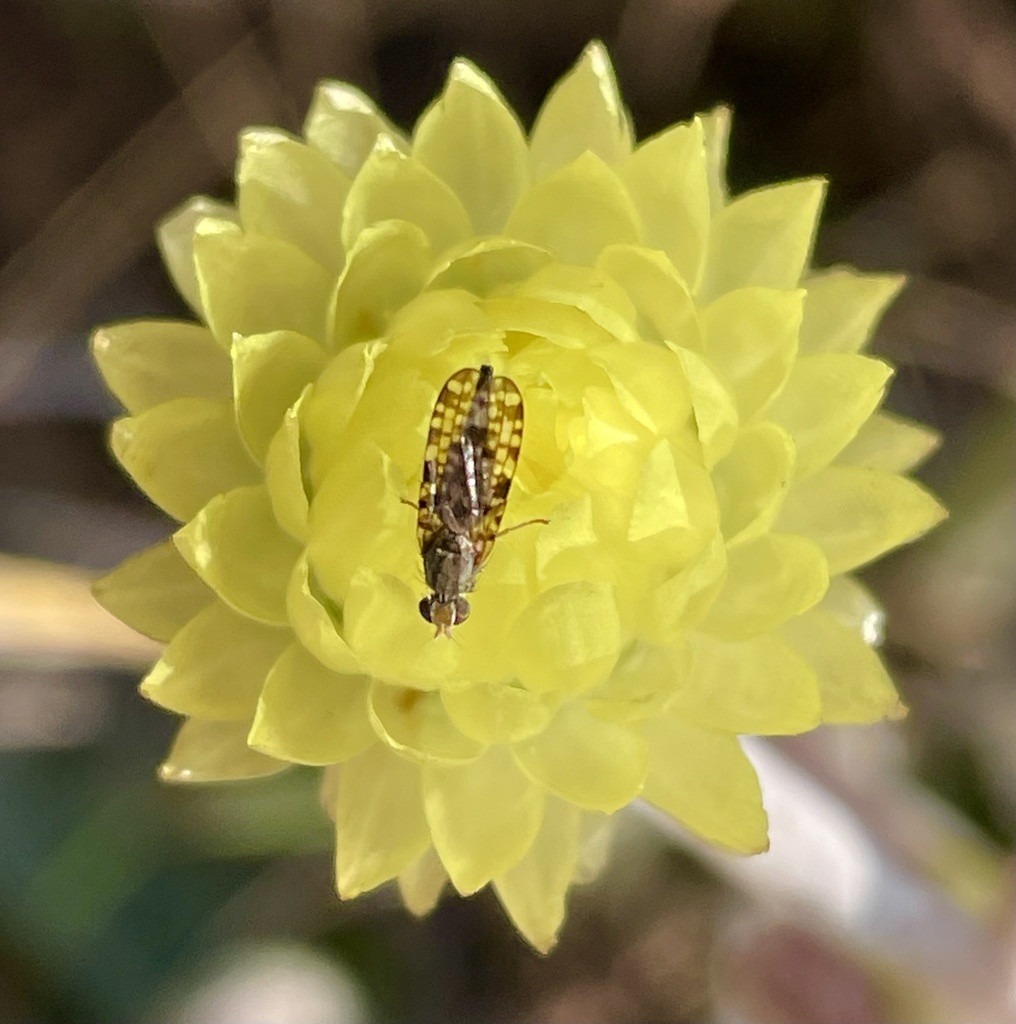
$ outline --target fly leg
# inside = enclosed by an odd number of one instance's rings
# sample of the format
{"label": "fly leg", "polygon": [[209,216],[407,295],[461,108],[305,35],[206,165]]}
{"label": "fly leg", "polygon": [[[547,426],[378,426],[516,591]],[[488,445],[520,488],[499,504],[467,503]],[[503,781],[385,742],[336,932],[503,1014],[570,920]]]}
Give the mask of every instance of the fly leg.
{"label": "fly leg", "polygon": [[498,531],[497,537],[501,537],[507,534],[531,525],[540,524],[549,524],[551,520],[542,518],[534,518]]}

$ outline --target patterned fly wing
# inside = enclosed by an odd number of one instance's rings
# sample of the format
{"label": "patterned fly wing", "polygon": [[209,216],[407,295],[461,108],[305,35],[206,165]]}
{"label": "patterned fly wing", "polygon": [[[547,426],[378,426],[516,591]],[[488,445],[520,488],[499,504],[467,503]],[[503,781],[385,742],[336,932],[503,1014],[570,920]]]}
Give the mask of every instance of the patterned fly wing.
{"label": "patterned fly wing", "polygon": [[483,565],[490,554],[498,534],[517,467],[522,440],[524,417],[522,398],[517,386],[509,377],[497,377],[491,381],[490,413],[483,452],[480,496],[482,511],[480,527],[473,540],[477,555],[477,568]]}
{"label": "patterned fly wing", "polygon": [[478,571],[492,549],[504,513],[521,446],[524,406],[517,386],[508,377],[493,377],[493,368],[485,364],[479,368],[464,368],[451,376],[440,391],[430,420],[418,508],[418,539],[422,551],[427,549],[441,528],[468,536],[476,554],[474,571]]}

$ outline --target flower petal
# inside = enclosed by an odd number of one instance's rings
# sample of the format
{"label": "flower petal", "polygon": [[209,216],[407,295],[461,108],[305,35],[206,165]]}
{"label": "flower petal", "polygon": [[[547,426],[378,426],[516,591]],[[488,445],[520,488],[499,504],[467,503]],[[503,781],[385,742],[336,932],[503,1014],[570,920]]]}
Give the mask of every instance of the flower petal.
{"label": "flower petal", "polygon": [[565,901],[577,860],[581,814],[578,808],[561,801],[549,801],[541,827],[529,851],[518,864],[494,880],[495,892],[515,925],[526,939],[541,953],[548,953],[556,943],[565,915]]}
{"label": "flower petal", "polygon": [[308,384],[315,380],[326,362],[324,352],[316,342],[302,335],[289,331],[279,331],[271,333],[247,336],[234,336],[232,348],[234,401],[239,429],[242,437],[252,455],[259,463],[263,463],[272,438],[280,426],[287,411]]}
{"label": "flower petal", "polygon": [[360,674],[361,665],[340,634],[342,611],[328,600],[316,584],[310,571],[306,554],[302,554],[298,560],[291,575],[286,597],[288,617],[295,633],[303,646],[323,665],[338,673],[348,675]]}
{"label": "flower petal", "polygon": [[[621,412],[639,427],[633,430],[621,430],[632,440],[642,437],[649,443],[653,437],[660,438],[671,447],[679,475],[683,475],[683,464],[688,459],[696,469],[702,468],[699,446],[691,435],[692,417],[691,396],[681,362],[675,353],[662,346],[621,345],[589,354],[590,362],[605,369]],[[586,396],[595,396],[598,389],[590,389]],[[595,406],[589,401],[586,413]],[[695,504],[688,496],[688,506]],[[621,419],[616,419],[619,426],[625,422]]]}
{"label": "flower petal", "polygon": [[[617,341],[609,333],[576,308],[523,296],[495,296],[483,301],[483,310],[497,334],[489,336],[489,347],[497,353],[496,340],[504,332],[516,332],[530,335],[564,349],[576,350]],[[534,366],[538,365],[545,370],[544,376],[557,388],[552,357],[545,346],[535,348],[531,345],[526,350],[521,362],[524,366],[525,355],[531,355]],[[563,364],[562,368],[566,374],[570,368],[573,378],[577,368],[574,359]]]}
{"label": "flower petal", "polygon": [[168,756],[159,768],[159,777],[163,782],[178,783],[196,783],[243,780],[271,776],[290,767],[288,763],[276,760],[249,748],[246,743],[248,723],[235,721],[214,721],[192,718],[184,722],[178,731]]}
{"label": "flower petal", "polygon": [[690,394],[697,436],[701,445],[705,467],[710,470],[731,451],[737,437],[739,420],[736,401],[732,393],[722,381],[719,374],[706,358],[687,348],[675,348],[685,374]]}
{"label": "flower petal", "polygon": [[[625,724],[637,723],[661,713],[670,702],[677,679],[686,669],[687,652],[686,645],[676,649],[649,643],[636,643],[628,647],[608,679],[586,697],[585,706],[593,715],[610,722]],[[676,634],[672,631],[666,636],[669,641]]]}
{"label": "flower petal", "polygon": [[580,822],[579,843],[576,863],[573,870],[572,881],[577,884],[586,884],[596,879],[603,872],[609,858],[612,841],[617,830],[618,816],[610,816],[595,812],[582,812]]}
{"label": "flower petal", "polygon": [[692,290],[697,288],[705,256],[710,223],[710,200],[705,148],[701,122],[695,121],[688,124],[677,125],[642,143],[623,166],[621,176],[641,216],[647,246],[664,251],[673,266]]}
{"label": "flower petal", "polygon": [[[359,439],[348,439],[332,462],[331,470],[314,496],[310,517],[311,536],[309,550],[311,563],[324,590],[339,602],[345,601],[353,574],[363,568],[407,577],[406,569],[418,564],[419,552],[415,536],[413,512],[399,502],[405,486],[389,456],[374,443],[378,430],[362,431]],[[316,401],[316,394],[311,405],[327,412],[327,406]],[[390,409],[389,419],[396,414]]]}
{"label": "flower petal", "polygon": [[830,352],[856,353],[866,346],[881,315],[903,286],[906,279],[900,275],[866,275],[843,267],[834,267],[809,276],[803,283],[807,289],[800,339],[801,353]]}
{"label": "flower petal", "polygon": [[702,311],[701,322],[705,354],[717,368],[737,399],[741,421],[745,423],[765,410],[785,383],[796,357],[804,291],[778,291],[761,288],[745,288],[722,296]]}
{"label": "flower petal", "polygon": [[462,251],[452,253],[438,265],[427,284],[428,289],[463,289],[477,296],[486,296],[505,285],[525,280],[552,261],[552,257],[545,249],[513,239],[501,236],[472,242]]}
{"label": "flower petal", "polygon": [[650,596],[649,614],[639,630],[640,637],[655,643],[670,643],[686,629],[697,624],[705,615],[723,584],[726,575],[727,551],[723,537],[717,532],[689,564],[657,586]]}
{"label": "flower petal", "polygon": [[852,576],[842,574],[831,581],[829,590],[817,610],[827,613],[863,640],[869,647],[879,647],[885,640],[886,613],[882,606],[870,591]]}
{"label": "flower petal", "polygon": [[216,602],[195,617],[174,636],[161,657],[141,683],[141,693],[155,703],[171,711],[203,719],[241,721],[250,722],[268,671],[292,637],[288,630],[265,626],[238,615],[220,602]]}
{"label": "flower petal", "polygon": [[336,805],[338,794],[339,780],[341,773],[341,765],[332,765],[324,768],[320,775],[321,782],[318,791],[318,800],[322,808],[334,824],[336,811]]}
{"label": "flower petal", "polygon": [[334,277],[299,249],[281,240],[244,233],[237,225],[221,220],[203,220],[197,227],[194,239],[194,259],[207,322],[220,345],[228,349],[235,334],[251,335],[280,330],[291,330],[323,343],[325,336],[326,313]]}
{"label": "flower petal", "polygon": [[627,532],[627,541],[649,540],[659,548],[664,545],[670,560],[684,563],[702,547],[703,532],[716,527],[717,515],[714,492],[707,475],[692,459],[683,455],[669,439],[657,443],[646,455],[635,490],[632,513]]}
{"label": "flower petal", "polygon": [[765,532],[773,523],[785,498],[792,478],[796,452],[790,436],[774,423],[763,422],[741,431],[731,451],[714,469],[713,480],[720,510],[723,533],[729,544],[744,542]]}
{"label": "flower petal", "polygon": [[821,600],[829,585],[828,567],[822,550],[814,543],[802,537],[768,533],[730,549],[726,582],[701,625],[701,629],[724,638],[743,638],[771,630],[784,621],[809,609]]}
{"label": "flower petal", "polygon": [[378,136],[383,133],[404,146],[397,131],[361,91],[346,83],[326,80],[318,83],[304,124],[303,133],[309,144],[323,153],[350,178],[355,177],[375,146]]}
{"label": "flower petal", "polygon": [[279,759],[307,765],[327,765],[346,761],[368,749],[376,740],[367,715],[370,680],[361,675],[341,675],[330,671],[309,655],[299,644],[291,644],[283,651],[269,671],[259,698],[248,740],[250,746]]}
{"label": "flower petal", "polygon": [[329,340],[333,350],[340,350],[357,342],[383,336],[391,316],[422,289],[431,261],[430,246],[422,229],[406,221],[389,220],[365,229],[356,238],[349,252],[345,268],[338,281],[329,312]]}
{"label": "flower petal", "polygon": [[820,209],[825,195],[827,181],[815,178],[773,186],[746,193],[716,212],[712,224],[707,261],[701,289],[702,298],[707,301],[732,290],[755,286],[777,289],[792,289],[797,286],[810,256]]}
{"label": "flower petal", "polygon": [[435,848],[454,887],[463,895],[472,894],[516,864],[528,851],[540,829],[544,808],[544,793],[517,768],[506,748],[495,746],[488,749],[479,759],[462,766],[426,765],[423,769],[424,808]]}
{"label": "flower petal", "polygon": [[575,693],[588,688],[605,678],[617,660],[622,642],[619,618],[612,585],[587,582],[573,582],[555,586],[536,597],[516,619],[510,631],[508,650],[512,652],[511,668],[524,686],[537,692],[558,691]]}
{"label": "flower petal", "polygon": [[535,694],[517,685],[499,684],[483,684],[441,693],[441,698],[451,720],[461,732],[486,745],[516,742],[536,734],[545,728],[553,716],[558,703],[553,695]]}
{"label": "flower petal", "polygon": [[618,284],[598,269],[552,263],[532,273],[529,279],[515,288],[512,295],[529,296],[580,310],[617,340],[626,342],[637,340],[636,311],[630,299]]}
{"label": "flower petal", "polygon": [[231,402],[192,398],[181,398],[155,407],[135,416],[115,421],[111,434],[111,447],[119,462],[153,501],[174,518],[183,521],[195,516],[216,494],[257,480],[258,473],[238,437]]}
{"label": "flower petal", "polygon": [[626,725],[600,718],[574,700],[564,704],[546,729],[531,738],[515,744],[512,749],[516,761],[529,777],[552,793],[585,809],[612,812],[627,804],[638,795],[647,770],[647,755],[644,740]]}
{"label": "flower petal", "polygon": [[[414,362],[416,378],[424,380],[433,391],[434,398],[450,371],[459,368],[459,362],[478,361],[505,352],[503,341],[498,332],[493,330],[480,299],[461,290],[427,290],[399,310],[393,318],[386,339],[392,346],[401,374]],[[456,358],[454,363],[448,363],[453,345]]]}
{"label": "flower petal", "polygon": [[308,533],[309,504],[306,490],[303,460],[304,455],[300,417],[303,404],[310,390],[309,385],[286,412],[278,429],[270,443],[265,458],[265,480],[275,517],[280,526],[297,541],[306,542]]}
{"label": "flower petal", "polygon": [[602,43],[595,41],[588,45],[576,65],[563,76],[550,92],[536,118],[530,143],[530,166],[535,180],[545,177],[588,151],[610,165],[620,164],[631,152],[632,134],[627,113],[622,102],[608,54]]}
{"label": "flower petal", "polygon": [[881,401],[892,372],[891,367],[879,360],[853,354],[823,353],[797,359],[784,387],[766,415],[791,434],[797,450],[795,474],[798,479],[804,478],[829,464],[848,444]]}
{"label": "flower petal", "polygon": [[611,555],[610,549],[599,541],[594,521],[592,496],[588,492],[573,501],[560,503],[555,509],[552,520],[540,528],[535,545],[537,574],[542,587],[577,579],[590,579],[594,565],[604,566],[608,574]]}
{"label": "flower petal", "polygon": [[423,689],[435,689],[462,683],[461,650],[453,643],[436,643],[433,628],[421,618],[418,608],[418,597],[402,580],[364,567],[353,576],[343,608],[344,636],[351,650],[377,677]]}
{"label": "flower petal", "polygon": [[460,58],[452,62],[444,92],[422,116],[414,131],[413,154],[450,187],[463,203],[477,234],[494,234],[500,230],[528,179],[528,153],[524,134],[515,116],[489,79],[471,63]]}
{"label": "flower petal", "polygon": [[194,238],[197,224],[206,218],[239,224],[239,214],[235,208],[205,196],[195,196],[186,201],[163,219],[156,228],[157,242],[165,265],[178,292],[194,312],[203,317],[204,310],[201,298],[194,256]]}
{"label": "flower petal", "polygon": [[344,899],[351,899],[397,876],[425,852],[429,844],[428,828],[423,809],[420,768],[416,765],[394,754],[381,744],[376,745],[346,763],[341,768],[336,806],[336,877],[339,894]]}
{"label": "flower petal", "polygon": [[792,487],[776,521],[781,531],[800,534],[817,542],[828,558],[830,573],[835,575],[863,565],[885,552],[915,539],[942,520],[947,514],[939,502],[914,481],[888,473],[860,468],[831,466]]}
{"label": "flower petal", "polygon": [[[459,644],[459,651],[453,674],[438,683],[443,695],[450,695],[463,688],[468,689],[490,685],[497,687],[521,687],[510,669],[508,651],[509,640],[508,627],[532,596],[527,574],[529,570],[527,551],[533,535],[540,527],[536,525],[501,541],[499,553],[483,571],[482,585],[468,597],[471,610],[468,622],[456,628],[454,637]],[[538,700],[556,707],[555,696],[533,695]],[[462,728],[460,722],[452,715],[457,728]],[[490,742],[476,736],[482,743]],[[527,532],[531,535],[528,542],[525,536]],[[540,713],[533,708],[533,716]],[[468,729],[461,730],[471,736]]]}
{"label": "flower petal", "polygon": [[845,625],[829,612],[822,609],[815,609],[782,626],[781,633],[817,673],[821,697],[821,718],[823,723],[871,723],[885,718],[896,719],[904,717],[906,711],[881,660],[866,642],[860,632]]}
{"label": "flower petal", "polygon": [[170,539],[136,553],[93,584],[93,594],[99,604],[116,617],[139,632],[158,641],[168,641],[191,619],[214,601],[214,594],[195,574],[182,558]]}
{"label": "flower petal", "polygon": [[939,447],[941,438],[938,432],[915,422],[883,412],[873,415],[860,429],[855,437],[839,454],[836,460],[838,464],[886,471],[892,473],[905,473],[915,468]]}
{"label": "flower petal", "polygon": [[691,659],[687,676],[677,689],[669,712],[683,722],[724,732],[766,735],[781,735],[805,732],[817,726],[820,720],[819,686],[815,673],[787,642],[770,633],[738,641],[728,641],[697,632],[689,636]]}
{"label": "flower petal", "polygon": [[552,251],[562,262],[593,266],[602,248],[612,243],[640,243],[642,230],[638,213],[617,174],[591,152],[586,152],[569,164],[533,185],[522,195],[508,219],[504,233]]}
{"label": "flower petal", "polygon": [[731,109],[725,106],[718,106],[707,114],[697,116],[696,120],[701,124],[704,144],[711,211],[714,215],[727,203],[726,166],[731,117]]}
{"label": "flower petal", "polygon": [[638,246],[617,244],[604,247],[595,264],[623,287],[634,305],[641,320],[641,337],[648,339],[665,341],[672,347],[701,349],[701,338],[696,307],[685,283],[664,254]]}
{"label": "flower petal", "polygon": [[428,913],[435,907],[448,880],[448,876],[433,846],[428,846],[427,850],[399,874],[398,879],[399,892],[405,906],[414,916],[421,917]]}
{"label": "flower petal", "polygon": [[312,497],[319,490],[339,455],[349,444],[343,433],[358,406],[375,367],[377,356],[386,349],[385,342],[379,341],[351,345],[335,355],[311,389],[301,408],[300,422],[307,441],[307,449],[304,453],[304,478],[308,495]]}
{"label": "flower petal", "polygon": [[189,565],[225,602],[241,614],[268,624],[284,624],[288,622],[285,603],[287,583],[300,552],[292,540],[282,532],[275,520],[266,488],[262,486],[238,488],[215,498],[174,535],[174,542]]}
{"label": "flower petal", "polygon": [[200,325],[168,320],[127,322],[103,327],[92,336],[92,354],[108,387],[133,416],[165,402],[182,397],[225,399],[230,396],[230,366],[228,360],[207,329]]}
{"label": "flower petal", "polygon": [[441,253],[470,235],[469,217],[460,200],[446,184],[419,161],[403,153],[389,137],[382,135],[352,185],[346,203],[341,237],[348,251],[352,248],[361,232],[383,221],[400,220],[415,224],[424,231],[435,253]]}
{"label": "flower petal", "polygon": [[303,251],[322,267],[337,271],[342,265],[344,256],[340,235],[343,210],[351,179],[323,154],[283,132],[268,128],[252,128],[240,134],[240,155],[236,173],[238,209],[245,231],[283,240]]}
{"label": "flower petal", "polygon": [[473,760],[483,752],[483,745],[465,735],[456,728],[444,707],[439,694],[390,685],[375,679],[370,691],[369,708],[370,722],[378,736],[394,750],[414,760],[444,764],[459,764]]}
{"label": "flower petal", "polygon": [[708,841],[742,853],[758,853],[768,849],[767,820],[756,773],[735,736],[687,726],[669,717],[652,720],[644,727],[651,753],[651,767],[643,792],[644,798]]}

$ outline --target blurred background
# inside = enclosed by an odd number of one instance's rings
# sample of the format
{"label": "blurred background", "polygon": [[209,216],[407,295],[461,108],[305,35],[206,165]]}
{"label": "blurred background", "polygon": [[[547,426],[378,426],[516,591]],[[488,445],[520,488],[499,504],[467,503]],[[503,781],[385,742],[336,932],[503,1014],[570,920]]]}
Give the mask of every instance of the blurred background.
{"label": "blurred background", "polygon": [[[1000,1024],[1013,1018],[1016,806],[1016,555],[1013,429],[1016,392],[1016,159],[1016,20],[1001,0],[514,0],[1,0],[0,34],[0,1023],[18,1024],[342,1024],[498,1021],[762,1024]],[[527,950],[489,895],[444,901],[430,918],[415,923],[386,891],[343,906],[332,896],[329,829],[317,808],[314,773],[296,771],[266,782],[196,790],[161,788],[153,778],[174,721],[136,696],[135,682],[155,651],[90,603],[88,579],[171,529],[110,462],[105,424],[116,411],[89,362],[86,337],[94,323],[136,316],[187,315],[159,266],[152,223],[193,192],[229,197],[237,130],[261,122],[298,130],[316,78],[353,81],[407,128],[441,85],[449,60],[462,53],[486,68],[528,124],[547,89],[594,36],[606,41],[641,137],[722,101],[735,107],[729,172],[733,191],[814,173],[832,182],[815,261],[910,273],[912,281],[882,324],[874,348],[900,366],[888,405],[940,428],[944,444],[921,473],[953,514],[928,540],[879,564],[865,578],[889,609],[885,651],[912,714],[900,725],[821,732],[754,747],[773,821],[773,852],[746,863],[708,853],[638,811],[625,816],[611,866],[599,882],[574,892],[559,950],[547,960]]]}

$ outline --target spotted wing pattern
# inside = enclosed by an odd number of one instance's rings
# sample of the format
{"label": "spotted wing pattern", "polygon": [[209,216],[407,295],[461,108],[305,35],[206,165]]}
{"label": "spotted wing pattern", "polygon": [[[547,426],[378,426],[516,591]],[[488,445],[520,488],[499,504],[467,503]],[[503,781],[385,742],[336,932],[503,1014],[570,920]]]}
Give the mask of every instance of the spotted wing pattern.
{"label": "spotted wing pattern", "polygon": [[517,467],[522,440],[524,411],[521,395],[515,383],[508,377],[499,377],[492,380],[489,421],[483,453],[483,466],[481,496],[482,517],[478,534],[473,537],[477,554],[476,563],[478,569],[489,556],[498,534]]}
{"label": "spotted wing pattern", "polygon": [[468,536],[476,552],[475,569],[479,569],[489,555],[498,532],[518,460],[523,428],[523,403],[517,386],[508,377],[494,377],[492,367],[485,365],[478,368],[464,368],[451,376],[440,392],[431,417],[424,462],[418,510],[418,539],[422,551],[427,549],[441,528]]}

